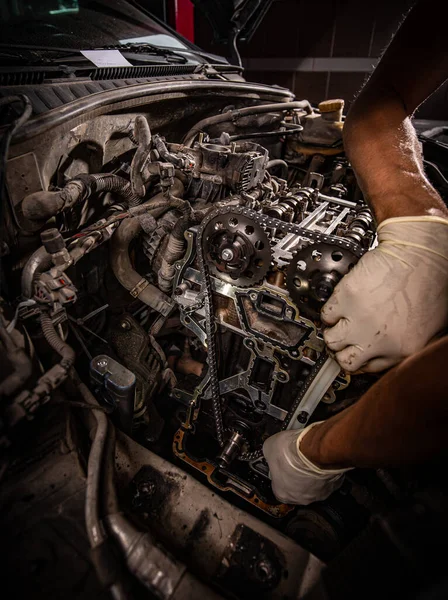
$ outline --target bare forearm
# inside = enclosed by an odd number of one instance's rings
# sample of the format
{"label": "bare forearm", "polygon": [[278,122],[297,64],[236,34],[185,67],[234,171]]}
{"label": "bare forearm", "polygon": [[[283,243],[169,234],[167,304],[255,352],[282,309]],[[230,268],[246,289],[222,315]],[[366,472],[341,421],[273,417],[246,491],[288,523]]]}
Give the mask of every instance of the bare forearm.
{"label": "bare forearm", "polygon": [[356,113],[347,119],[344,136],[346,150],[365,198],[373,210],[378,223],[388,218],[406,216],[429,215],[443,216],[448,214],[445,206],[439,195],[426,178],[423,167],[418,139],[410,120],[399,106],[392,99],[387,105],[366,107],[367,101],[361,107],[364,117]]}
{"label": "bare forearm", "polygon": [[429,346],[390,371],[369,390],[355,405],[319,426],[314,427],[304,438],[301,444],[301,450],[312,462],[324,468],[339,467],[390,467],[417,463],[436,456],[448,448],[448,385],[445,375],[448,353],[448,337]]}
{"label": "bare forearm", "polygon": [[444,24],[448,15],[448,7],[432,0],[417,3],[408,16],[350,111],[344,127],[344,140],[346,151],[356,172],[359,183],[379,222],[387,218],[402,216],[423,215],[447,215],[444,204],[425,176],[422,164],[418,140],[409,118],[415,110],[448,76],[448,49]]}

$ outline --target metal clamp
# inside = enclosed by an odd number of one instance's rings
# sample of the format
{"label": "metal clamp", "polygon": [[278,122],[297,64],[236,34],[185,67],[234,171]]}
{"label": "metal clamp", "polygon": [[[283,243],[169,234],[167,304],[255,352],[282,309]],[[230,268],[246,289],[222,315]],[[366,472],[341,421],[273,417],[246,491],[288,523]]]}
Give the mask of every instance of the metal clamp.
{"label": "metal clamp", "polygon": [[130,291],[130,293],[132,297],[137,298],[142,292],[149,284],[149,281],[144,278],[142,278]]}

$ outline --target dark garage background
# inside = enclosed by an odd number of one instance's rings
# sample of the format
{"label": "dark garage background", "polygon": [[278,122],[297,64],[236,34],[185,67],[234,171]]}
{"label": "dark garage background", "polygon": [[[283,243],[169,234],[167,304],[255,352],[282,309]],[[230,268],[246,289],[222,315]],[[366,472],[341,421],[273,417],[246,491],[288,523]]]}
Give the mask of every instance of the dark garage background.
{"label": "dark garage background", "polygon": [[[249,80],[279,85],[293,90],[298,98],[306,98],[313,102],[336,97],[344,98],[349,105],[391,38],[409,8],[414,0],[378,0],[374,2],[359,0],[275,0],[249,44],[241,43],[239,47],[245,69],[245,77]],[[213,44],[213,32],[206,18],[196,9],[194,13],[194,40],[197,45],[216,54],[228,55],[227,46]],[[418,111],[417,117],[448,120],[448,83],[445,83]],[[173,15],[190,4],[190,0],[166,0],[164,11],[173,24]],[[158,3],[153,0],[147,0],[152,7]]]}

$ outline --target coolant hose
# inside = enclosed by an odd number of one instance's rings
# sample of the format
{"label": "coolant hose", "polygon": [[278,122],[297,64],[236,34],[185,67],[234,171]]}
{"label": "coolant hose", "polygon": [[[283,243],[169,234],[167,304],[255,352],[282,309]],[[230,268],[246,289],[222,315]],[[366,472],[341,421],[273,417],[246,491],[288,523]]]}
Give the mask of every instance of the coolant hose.
{"label": "coolant hose", "polygon": [[284,160],[278,159],[273,159],[268,162],[266,166],[266,170],[270,171],[271,168],[280,167],[281,167],[281,173],[280,177],[285,180],[287,180],[288,176],[288,165]]}
{"label": "coolant hose", "polygon": [[129,246],[132,241],[141,231],[141,225],[137,218],[123,221],[114,234],[111,243],[110,260],[112,269],[116,277],[123,287],[127,289],[133,297],[138,299],[163,315],[167,315],[171,311],[173,304],[170,298],[169,298],[155,286],[151,284],[134,269],[131,262],[129,254]]}
{"label": "coolant hose", "polygon": [[[92,410],[96,423],[96,427],[88,459],[86,488],[85,511],[85,521],[87,534],[92,551],[92,561],[99,580],[110,592],[114,600],[127,600],[129,597],[121,580],[121,566],[118,561],[112,546],[112,541],[105,530],[101,520],[101,488],[103,469],[107,472],[104,464],[105,454],[109,447],[114,454],[115,446],[115,435],[110,433],[108,419],[104,413],[97,410]],[[84,383],[78,382],[77,388],[86,403],[94,408],[98,406],[97,401]]]}
{"label": "coolant hose", "polygon": [[22,271],[21,282],[22,294],[27,300],[33,297],[33,286],[34,278],[39,274],[51,268],[52,264],[52,258],[43,245],[31,255]]}
{"label": "coolant hose", "polygon": [[23,215],[27,220],[43,223],[63,210],[73,206],[87,198],[92,194],[102,192],[112,192],[122,197],[129,207],[140,205],[141,199],[132,190],[130,182],[123,178],[113,174],[80,174],[68,182],[61,190],[53,191],[41,191],[30,194],[23,199],[21,206]]}
{"label": "coolant hose", "polygon": [[[122,222],[114,234],[111,243],[110,261],[113,272],[122,285],[130,292],[133,297],[137,298],[166,317],[170,313],[173,306],[173,301],[158,288],[139,275],[132,265],[129,254],[129,246],[133,239],[140,233],[142,226],[136,217]],[[176,209],[184,213],[191,213],[191,208],[188,202],[178,197],[184,194],[184,187],[181,181],[175,177],[169,198],[161,193],[155,196],[144,204],[138,207],[138,212],[144,209],[150,213],[159,209]]]}
{"label": "coolant hose", "polygon": [[242,117],[257,114],[261,114],[271,112],[275,112],[298,109],[304,110],[310,115],[313,109],[307,100],[301,101],[293,101],[289,102],[268,104],[252,106],[225,112],[211,117],[206,118],[200,121],[189,130],[184,139],[183,145],[187,146],[191,146],[197,134],[202,131],[213,125],[225,122],[234,121]]}

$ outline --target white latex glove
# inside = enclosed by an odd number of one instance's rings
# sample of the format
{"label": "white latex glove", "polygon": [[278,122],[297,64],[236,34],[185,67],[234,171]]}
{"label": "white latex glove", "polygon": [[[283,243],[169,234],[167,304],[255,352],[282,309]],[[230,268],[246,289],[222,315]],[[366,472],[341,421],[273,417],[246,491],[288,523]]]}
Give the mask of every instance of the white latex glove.
{"label": "white latex glove", "polygon": [[390,367],[423,348],[431,339],[448,325],[448,220],[440,217],[423,216],[386,219],[378,227],[378,246],[364,255],[352,270],[337,285],[334,292],[321,311],[322,322],[331,327],[324,330],[325,342],[342,368],[351,373],[360,369],[366,372],[378,372]]}
{"label": "white latex glove", "polygon": [[327,470],[319,468],[306,458],[300,450],[300,442],[310,429],[321,422],[316,422],[299,431],[295,430],[290,430],[278,433],[267,439],[263,446],[263,453],[269,466],[273,492],[278,500],[284,503],[305,505],[326,499],[333,492],[341,486],[343,479],[343,474],[350,469],[341,469]]}

